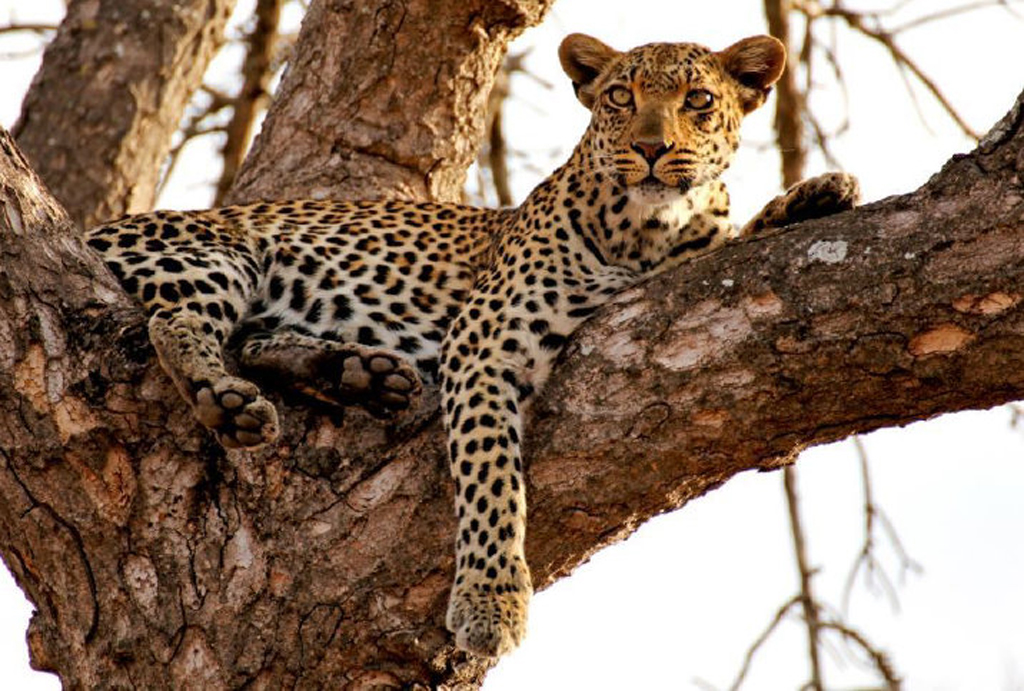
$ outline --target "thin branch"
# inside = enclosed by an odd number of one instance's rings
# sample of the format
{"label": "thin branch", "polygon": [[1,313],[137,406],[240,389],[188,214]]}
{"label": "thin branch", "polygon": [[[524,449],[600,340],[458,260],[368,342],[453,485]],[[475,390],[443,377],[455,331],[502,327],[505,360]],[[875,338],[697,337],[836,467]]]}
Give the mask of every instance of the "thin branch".
{"label": "thin branch", "polygon": [[1018,17],[1007,0],[979,0],[979,1],[941,10],[915,18],[889,30],[890,35],[896,35],[924,25],[981,9],[1000,6],[1013,16]]}
{"label": "thin branch", "polygon": [[488,100],[486,135],[478,160],[479,172],[478,179],[480,199],[486,199],[486,195],[483,172],[484,167],[490,172],[490,179],[500,206],[511,206],[514,202],[509,179],[508,159],[518,153],[509,150],[504,132],[503,113],[504,104],[511,94],[511,75],[521,74],[530,78],[545,89],[552,89],[552,84],[528,70],[524,65],[529,51],[513,55],[508,55],[496,75]]}
{"label": "thin branch", "polygon": [[979,134],[970,127],[945,96],[934,81],[897,45],[891,32],[881,28],[874,28],[867,26],[864,14],[846,9],[838,5],[825,8],[818,8],[819,15],[842,18],[851,29],[880,44],[886,49],[897,66],[909,70],[925,87],[965,135],[975,140],[979,140]]}
{"label": "thin branch", "polygon": [[[777,96],[775,119],[775,127],[781,159],[783,187],[788,188],[803,178],[806,159],[801,113],[805,110],[805,104],[797,87],[794,68],[790,65],[783,73],[775,87]],[[768,23],[769,33],[791,49],[789,17],[787,4],[779,0],[764,0],[764,9]]]}
{"label": "thin branch", "polygon": [[900,560],[901,580],[908,571],[918,572],[922,571],[922,567],[908,555],[890,520],[874,501],[867,452],[859,436],[853,436],[852,440],[857,454],[861,472],[861,479],[864,498],[863,508],[864,518],[864,542],[848,574],[843,591],[843,612],[848,612],[851,593],[858,574],[863,569],[869,587],[874,584],[885,593],[894,611],[899,611],[899,605],[896,589],[887,573],[875,556],[876,540],[876,518]]}
{"label": "thin branch", "polygon": [[851,627],[838,621],[829,621],[820,622],[821,629],[838,632],[847,642],[852,643],[870,657],[870,667],[881,676],[888,691],[899,691],[902,682],[895,670],[887,654],[871,644],[863,634]]}
{"label": "thin branch", "polygon": [[201,85],[200,92],[210,97],[210,102],[203,107],[191,113],[179,131],[180,139],[177,144],[172,147],[167,156],[156,193],[157,197],[162,192],[177,165],[181,153],[186,145],[196,138],[215,133],[224,132],[224,125],[207,125],[206,121],[232,105],[233,101],[230,97],[206,85]]}
{"label": "thin branch", "polygon": [[182,131],[181,140],[175,145],[171,149],[168,154],[157,192],[158,197],[163,190],[167,182],[171,177],[180,159],[180,156],[186,145],[197,139],[212,134],[224,133],[224,126],[213,126],[208,128],[198,127],[190,127]]}
{"label": "thin branch", "polygon": [[514,202],[510,188],[507,161],[508,154],[505,135],[503,129],[503,110],[504,104],[509,95],[510,62],[506,60],[496,75],[494,84],[489,95],[487,137],[487,165],[491,173],[491,178],[500,206],[511,206]]}
{"label": "thin branch", "polygon": [[780,607],[766,628],[754,641],[748,649],[741,668],[733,682],[729,687],[730,691],[738,691],[748,673],[754,657],[758,650],[766,641],[793,607],[800,602],[800,595],[795,595]]}
{"label": "thin branch", "polygon": [[808,652],[811,669],[811,678],[807,686],[814,691],[823,691],[824,687],[819,656],[820,638],[818,615],[818,607],[811,584],[813,571],[808,564],[805,538],[799,508],[799,501],[796,483],[796,470],[792,465],[783,469],[783,479],[795,556],[799,572],[800,590],[798,597],[802,607],[808,636]]}
{"label": "thin branch", "polygon": [[38,35],[42,35],[56,31],[57,25],[38,23],[12,23],[0,26],[0,35],[18,33],[33,33]]}
{"label": "thin branch", "polygon": [[[838,61],[833,47],[822,45],[815,40],[813,32],[814,22],[812,17],[807,16],[802,47],[800,53],[800,62],[804,68],[804,86],[801,95],[802,116],[811,129],[814,143],[825,158],[827,165],[841,170],[842,165],[832,151],[829,140],[846,132],[849,127],[849,97],[844,74]],[[842,95],[844,118],[837,128],[830,132],[824,128],[812,109],[808,105],[811,92],[814,86],[813,71],[815,48],[822,52]]]}

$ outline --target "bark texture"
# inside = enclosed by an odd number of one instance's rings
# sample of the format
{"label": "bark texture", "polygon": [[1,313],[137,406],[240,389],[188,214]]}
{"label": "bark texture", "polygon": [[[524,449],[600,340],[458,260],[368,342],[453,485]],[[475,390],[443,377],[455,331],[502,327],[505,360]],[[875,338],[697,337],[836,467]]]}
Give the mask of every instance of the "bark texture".
{"label": "bark texture", "polygon": [[483,132],[488,93],[509,41],[526,27],[537,23],[554,0],[374,0],[368,1],[336,0],[312,4],[303,23],[297,48],[262,129],[227,201],[232,202],[297,197],[357,199],[392,198],[459,201],[466,170],[474,158]]}
{"label": "bark texture", "polygon": [[[0,135],[0,553],[38,609],[28,633],[33,664],[59,673],[67,688],[369,688],[477,685],[487,665],[453,650],[443,626],[455,522],[442,434],[431,402],[401,424],[386,427],[357,411],[330,414],[277,398],[283,430],[281,443],[259,453],[226,452],[198,427],[151,355],[142,319],[75,237],[71,225],[4,133]],[[956,409],[986,407],[1024,396],[1024,306],[1024,94],[1011,112],[973,154],[957,157],[920,190],[849,213],[734,245],[621,295],[580,331],[526,424],[530,514],[527,552],[537,586],[546,585],[654,515],[678,507],[744,470],[778,468],[807,446]],[[240,196],[261,185],[281,196],[311,189],[360,195],[362,169],[408,196],[444,196],[449,172],[436,177],[425,160],[452,172],[464,144],[437,144],[409,160],[357,151],[304,171],[304,149],[360,142],[355,134],[333,134],[328,98],[294,87],[276,105],[277,128],[292,129],[294,153],[271,132],[263,146],[280,141],[277,157],[256,151]],[[365,85],[356,113],[405,117],[386,76]],[[485,101],[490,72],[478,83],[447,75],[434,86],[452,108]],[[507,23],[536,20],[524,3],[489,3],[482,35],[507,41]],[[398,42],[417,15],[413,3],[384,5],[371,17]],[[320,25],[347,21],[357,4],[314,3]],[[481,117],[432,124],[452,139],[479,133]],[[346,125],[352,131],[376,133],[367,114]],[[331,91],[322,61],[303,67]],[[488,48],[467,49],[463,38],[448,40],[464,54],[491,55]],[[392,145],[420,141],[401,129]],[[406,11],[397,31],[388,11]],[[435,19],[448,30],[476,27]]]}
{"label": "bark texture", "polygon": [[[451,496],[439,426],[430,412],[402,427],[384,428],[353,412],[334,420],[295,405],[282,405],[284,440],[263,454],[225,453],[198,430],[152,359],[135,313],[122,313],[90,256],[84,254],[6,139],[3,146],[2,272],[0,426],[0,533],[4,558],[39,609],[29,633],[34,664],[59,671],[69,688],[121,683],[147,687],[353,687],[478,683],[485,666],[452,650],[441,621],[451,572]],[[620,539],[649,517],[680,506],[743,470],[778,468],[808,445],[965,408],[987,407],[1024,396],[1024,311],[1020,289],[1024,276],[1024,94],[1012,112],[974,153],[956,158],[920,190],[849,213],[738,244],[622,295],[578,334],[527,424],[530,510],[528,557],[540,587],[566,574],[599,548]]]}
{"label": "bark texture", "polygon": [[41,68],[25,98],[20,119],[14,129],[18,144],[77,224],[87,227],[115,216],[152,209],[162,165],[186,107],[223,40],[224,30],[235,0],[72,0],[56,35],[46,51]]}

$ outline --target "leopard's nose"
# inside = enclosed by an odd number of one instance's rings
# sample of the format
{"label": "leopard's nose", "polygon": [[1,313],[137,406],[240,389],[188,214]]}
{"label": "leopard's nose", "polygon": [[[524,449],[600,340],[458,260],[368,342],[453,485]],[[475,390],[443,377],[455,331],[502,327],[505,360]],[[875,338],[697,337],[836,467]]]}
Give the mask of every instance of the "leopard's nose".
{"label": "leopard's nose", "polygon": [[642,139],[632,143],[631,148],[645,159],[649,165],[653,167],[657,160],[663,155],[672,149],[672,145],[659,138],[657,139]]}

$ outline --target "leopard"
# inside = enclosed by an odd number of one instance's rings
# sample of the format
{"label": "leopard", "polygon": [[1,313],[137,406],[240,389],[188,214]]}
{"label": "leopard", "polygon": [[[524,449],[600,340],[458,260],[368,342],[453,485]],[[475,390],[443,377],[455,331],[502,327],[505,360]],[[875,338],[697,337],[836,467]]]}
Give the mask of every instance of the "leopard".
{"label": "leopard", "polygon": [[[447,443],[456,517],[454,574],[445,621],[457,647],[478,656],[500,657],[518,646],[525,634],[532,583],[524,551],[527,514],[523,419],[574,331],[617,293],[738,239],[854,208],[860,193],[855,176],[832,172],[804,181],[779,194],[742,228],[731,224],[729,194],[721,176],[737,153],[741,120],[763,104],[785,68],[786,48],[774,37],[753,35],[717,52],[696,43],[652,43],[621,52],[583,33],[564,38],[557,54],[578,101],[590,112],[589,124],[566,162],[543,180],[517,208],[486,209],[457,204],[391,200],[349,202],[322,200],[265,201],[200,211],[159,211],[128,216],[87,231],[87,242],[148,314],[148,333],[161,365],[200,423],[228,449],[249,449],[273,442],[279,434],[278,411],[255,382],[288,389],[330,406],[360,406],[382,419],[401,416],[423,399],[424,387],[436,387]],[[225,352],[237,353],[236,373],[229,372]]]}

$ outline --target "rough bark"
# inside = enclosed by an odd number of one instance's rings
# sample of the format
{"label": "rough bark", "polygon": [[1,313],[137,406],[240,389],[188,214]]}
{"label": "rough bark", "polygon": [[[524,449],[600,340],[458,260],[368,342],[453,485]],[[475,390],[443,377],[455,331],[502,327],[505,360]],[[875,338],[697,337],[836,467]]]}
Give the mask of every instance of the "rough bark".
{"label": "rough bark", "polygon": [[75,222],[86,227],[115,216],[152,209],[161,169],[186,106],[222,42],[225,27],[235,0],[73,0],[57,33],[46,50],[41,68],[24,100],[21,117],[14,130],[19,145]]}
{"label": "rough bark", "polygon": [[[433,416],[400,428],[381,428],[355,412],[335,421],[294,404],[284,405],[283,443],[260,454],[225,453],[196,427],[152,359],[134,312],[121,313],[93,259],[81,250],[7,141],[4,145],[2,244],[0,427],[0,533],[4,558],[39,609],[29,633],[34,665],[59,671],[70,688],[129,683],[144,687],[333,686],[476,683],[485,666],[453,651],[441,622],[451,570],[451,499],[440,429]],[[742,470],[778,468],[808,445],[956,410],[991,406],[1024,396],[1024,314],[1019,287],[1024,279],[1024,94],[1011,114],[973,154],[957,157],[920,190],[849,213],[738,244],[622,295],[575,336],[551,385],[527,421],[530,511],[528,556],[539,586],[565,575],[597,549],[623,537],[650,516],[681,506]]]}
{"label": "rough bark", "polygon": [[[430,405],[400,426],[385,427],[355,410],[336,416],[279,399],[284,439],[259,454],[225,452],[200,430],[151,356],[141,315],[130,309],[6,137],[0,142],[0,553],[38,609],[29,633],[33,664],[59,672],[68,688],[134,685],[143,688],[336,687],[477,684],[487,666],[453,651],[442,623],[453,564],[451,495],[440,427]],[[530,509],[528,556],[538,585],[548,584],[653,515],[682,505],[742,470],[783,466],[804,446],[958,409],[993,405],[1022,396],[1024,237],[1022,96],[1012,114],[977,151],[952,162],[919,191],[848,214],[733,246],[624,294],[578,333],[527,423]],[[418,148],[419,133],[396,136],[416,156],[329,155],[334,142],[349,146],[380,133],[368,124],[406,115],[393,104],[398,88],[374,71],[350,123],[335,132],[328,101],[296,86],[279,99],[276,128],[293,135],[294,161],[284,134],[265,135],[279,156],[256,152],[240,194],[283,196],[315,189],[359,196],[367,174],[411,197],[446,196],[465,143]],[[452,112],[477,113],[486,97],[490,72],[479,82],[437,81]],[[410,4],[381,6],[379,31],[405,42],[404,27],[419,16]],[[509,21],[534,21],[540,10],[493,2],[512,14],[479,14],[499,24],[483,34],[503,43]],[[448,138],[479,134],[481,118],[430,121]],[[454,62],[486,59],[492,50],[452,38]],[[340,58],[326,49],[303,64],[332,89],[325,63]],[[352,3],[321,8],[319,24],[349,21]],[[301,170],[307,145],[329,158],[324,172]],[[397,82],[416,74],[417,64],[389,74]],[[387,8],[407,8],[397,32]],[[359,31],[370,51],[387,52]]]}
{"label": "rough bark", "polygon": [[473,161],[483,130],[488,94],[509,40],[542,17],[553,0],[419,0],[340,1],[313,3],[304,21],[296,49],[274,103],[228,200],[234,202],[302,196],[360,199],[388,197],[424,200],[459,201],[467,167]]}

